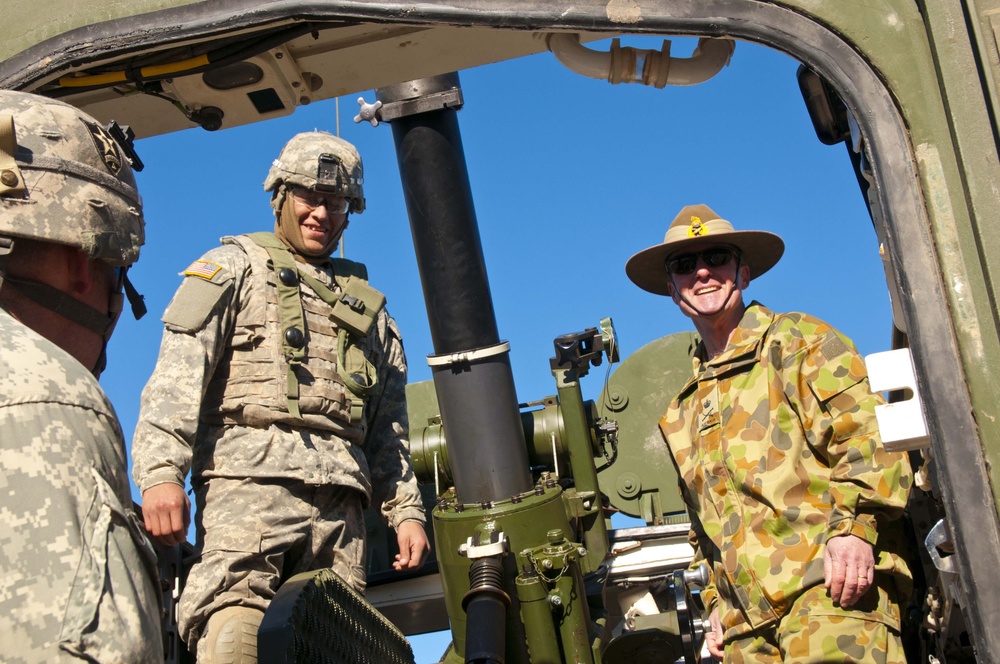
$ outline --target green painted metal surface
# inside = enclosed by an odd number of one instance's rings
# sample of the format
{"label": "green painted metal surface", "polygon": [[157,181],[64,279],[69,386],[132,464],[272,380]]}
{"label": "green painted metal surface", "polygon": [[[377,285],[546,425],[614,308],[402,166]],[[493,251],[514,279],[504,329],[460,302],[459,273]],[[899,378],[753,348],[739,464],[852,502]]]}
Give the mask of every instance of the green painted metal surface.
{"label": "green painted metal surface", "polygon": [[691,354],[697,337],[692,333],[678,333],[653,341],[631,354],[617,367],[597,401],[599,413],[619,423],[617,454],[610,465],[603,458],[597,458],[601,491],[608,497],[612,506],[630,516],[644,519],[649,523],[662,523],[665,515],[684,515],[685,509],[678,492],[677,475],[657,425],[670,402],[691,375]]}

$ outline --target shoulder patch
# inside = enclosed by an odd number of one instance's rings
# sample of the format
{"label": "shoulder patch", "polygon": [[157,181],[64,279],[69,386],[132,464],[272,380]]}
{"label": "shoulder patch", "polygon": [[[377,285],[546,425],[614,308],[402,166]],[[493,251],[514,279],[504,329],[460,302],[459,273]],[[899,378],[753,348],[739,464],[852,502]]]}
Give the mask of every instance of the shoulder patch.
{"label": "shoulder patch", "polygon": [[[194,279],[185,278],[168,306],[161,319],[170,328],[181,331],[194,332],[201,330],[217,305],[230,290],[231,278],[221,283],[204,278]],[[227,274],[223,271],[219,274]]]}
{"label": "shoulder patch", "polygon": [[221,265],[209,261],[197,260],[182,272],[182,276],[192,276],[201,278],[210,281],[223,269]]}

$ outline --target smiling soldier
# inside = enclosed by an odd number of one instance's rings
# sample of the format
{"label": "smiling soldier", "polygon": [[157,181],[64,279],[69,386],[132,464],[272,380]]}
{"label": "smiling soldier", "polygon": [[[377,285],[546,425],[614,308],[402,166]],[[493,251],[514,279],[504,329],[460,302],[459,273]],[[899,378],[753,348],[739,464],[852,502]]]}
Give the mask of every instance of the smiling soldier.
{"label": "smiling soldier", "polygon": [[901,517],[913,479],[906,457],[883,450],[873,410],[883,400],[870,392],[865,366],[851,341],[826,323],[803,313],[775,313],[755,301],[745,305],[742,295],[752,281],[776,265],[785,248],[779,236],[763,231],[738,231],[704,204],[684,207],[671,224],[662,243],[634,255],[625,266],[628,277],[642,289],[669,297],[693,322],[702,339],[694,352],[692,377],[669,406],[659,425],[678,471],[683,496],[691,517],[692,569],[707,562],[711,580],[703,595],[711,623],[705,639],[714,657],[730,662],[903,662],[899,605],[909,594],[910,574],[905,561]]}
{"label": "smiling soldier", "polygon": [[189,469],[197,501],[196,556],[178,605],[181,636],[202,662],[256,662],[256,632],[269,602],[284,581],[301,572],[331,568],[360,592],[365,588],[365,530],[362,510],[371,500],[396,532],[400,551],[394,566],[399,570],[419,567],[428,548],[421,498],[409,462],[405,397],[406,367],[400,333],[384,307],[384,297],[368,285],[366,269],[359,263],[329,257],[348,224],[348,214],[363,212],[362,162],[354,146],[325,132],[309,132],[290,139],[264,181],[276,218],[274,232],[229,237],[183,272],[185,278],[163,317],[165,328],[158,364],[144,391],[133,448],[134,478],[142,493],[146,530],[166,545],[185,540],[191,508],[182,486]]}

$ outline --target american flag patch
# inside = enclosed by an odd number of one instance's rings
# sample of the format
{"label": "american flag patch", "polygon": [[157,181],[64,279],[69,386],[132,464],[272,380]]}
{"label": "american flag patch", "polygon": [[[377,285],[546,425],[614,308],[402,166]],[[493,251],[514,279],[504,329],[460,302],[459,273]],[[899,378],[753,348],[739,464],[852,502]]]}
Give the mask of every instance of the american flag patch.
{"label": "american flag patch", "polygon": [[191,264],[188,268],[183,271],[183,276],[193,276],[202,278],[210,281],[222,268],[219,264],[198,260]]}

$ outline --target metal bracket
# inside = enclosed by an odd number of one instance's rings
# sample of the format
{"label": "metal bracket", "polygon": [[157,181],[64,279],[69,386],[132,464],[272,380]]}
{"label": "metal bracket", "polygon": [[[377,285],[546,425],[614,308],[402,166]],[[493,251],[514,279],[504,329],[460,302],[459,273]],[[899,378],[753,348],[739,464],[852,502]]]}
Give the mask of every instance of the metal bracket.
{"label": "metal bracket", "polygon": [[946,521],[941,518],[929,532],[925,539],[925,547],[935,567],[939,572],[948,573],[956,573],[953,557],[943,557],[940,552],[939,547],[943,545],[951,545],[951,535]]}
{"label": "metal bracket", "polygon": [[493,556],[501,556],[506,552],[508,539],[502,531],[493,531],[491,534],[491,541],[485,544],[475,544],[473,537],[469,537],[466,542],[459,546],[459,554],[466,557],[471,560]]}
{"label": "metal bracket", "polygon": [[924,449],[930,446],[930,440],[912,364],[912,359],[909,348],[871,354],[865,357],[872,392],[907,390],[911,397],[874,407],[884,449],[891,452]]}
{"label": "metal bracket", "polygon": [[508,342],[504,342],[483,348],[464,351],[443,355],[432,355],[427,357],[427,362],[429,366],[434,367],[465,363],[509,352],[510,347]]}

